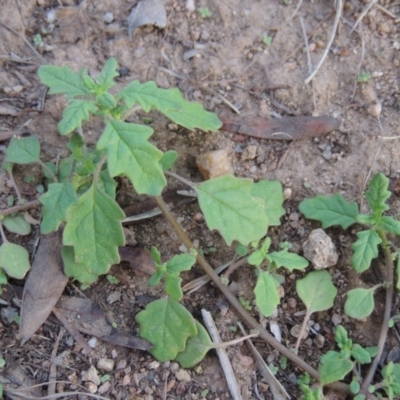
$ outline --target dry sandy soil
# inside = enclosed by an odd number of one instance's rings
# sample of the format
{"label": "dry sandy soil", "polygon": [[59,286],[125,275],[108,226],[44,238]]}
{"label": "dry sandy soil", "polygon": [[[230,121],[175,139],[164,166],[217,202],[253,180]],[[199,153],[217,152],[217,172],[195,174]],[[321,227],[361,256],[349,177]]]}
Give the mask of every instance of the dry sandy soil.
{"label": "dry sandy soil", "polygon": [[[227,149],[236,175],[256,179],[275,179],[291,190],[292,196],[285,204],[286,213],[281,226],[272,231],[273,245],[286,240],[299,252],[310,231],[319,226],[304,220],[298,211],[299,200],[318,194],[342,193],[347,199],[362,202],[362,193],[370,175],[380,171],[390,179],[392,189],[397,189],[400,169],[399,122],[400,94],[400,3],[396,0],[380,0],[366,14],[356,29],[352,28],[368,1],[346,0],[336,35],[326,59],[310,84],[304,81],[318,63],[330,38],[336,13],[333,1],[257,0],[194,0],[195,9],[191,11],[189,2],[164,0],[168,21],[164,30],[149,26],[137,29],[129,41],[127,16],[136,2],[124,0],[83,1],[65,0],[0,0],[0,131],[37,135],[41,140],[44,161],[65,154],[65,140],[58,135],[57,127],[65,102],[62,97],[46,96],[36,74],[40,64],[67,65],[75,70],[85,67],[95,76],[109,57],[116,57],[122,74],[117,80],[119,89],[132,80],[153,80],[161,87],[179,87],[187,99],[201,102],[205,108],[227,118],[235,114],[219,95],[234,105],[243,117],[289,115],[329,115],[341,120],[340,128],[326,136],[289,142],[256,139],[222,131],[215,133],[191,132],[172,126],[156,113],[151,113],[154,141],[162,150],[175,149],[181,155],[174,170],[195,182],[201,179],[195,164],[195,156],[210,150]],[[99,369],[99,376],[110,375],[108,383],[99,384],[101,395],[111,399],[226,399],[231,398],[215,353],[211,351],[198,367],[184,372],[176,363],[158,364],[146,352],[128,349],[99,341],[92,355],[84,355],[67,331],[59,342],[56,392],[80,391],[79,385],[94,386],[82,381],[82,374],[104,357],[115,361],[109,372]],[[350,288],[380,280],[375,276],[356,276],[349,267],[350,246],[355,233],[329,229],[339,254],[339,263],[330,269],[340,293],[333,309],[312,316],[325,339],[321,348],[315,345],[315,336],[310,336],[302,345],[299,354],[316,368],[321,354],[334,347],[331,331],[340,320],[360,344],[375,345],[378,338],[384,295],[378,291],[376,310],[368,321],[357,322],[342,315],[343,294]],[[145,295],[161,295],[156,289],[147,289],[147,276],[124,264],[113,270],[121,282],[114,286],[104,278],[83,293],[97,302],[104,313],[124,331],[135,334],[137,329],[134,316],[144,305],[139,299]],[[2,311],[0,346],[3,357],[7,354],[19,364],[32,383],[48,383],[51,354],[60,329],[60,323],[51,319],[23,347],[18,339],[18,325]],[[184,298],[185,305],[200,319],[200,308],[211,310],[225,342],[238,336],[233,329],[238,317],[214,287],[209,285]],[[200,211],[195,204],[180,208],[176,213],[187,232],[207,254],[212,265],[225,264],[233,255],[215,232],[210,232],[194,217]],[[272,398],[246,345],[238,345],[227,349],[245,399]],[[179,252],[180,242],[166,222],[160,217],[129,226],[140,249],[156,245],[166,257]],[[288,277],[284,286],[285,294],[276,318],[281,329],[284,343],[293,345],[296,339],[290,335],[290,327],[302,321],[304,307],[295,295],[294,278],[300,274]],[[41,178],[40,170],[31,167],[17,170],[16,179],[25,197],[30,200],[37,197],[36,187]],[[240,295],[252,304],[253,271],[243,267],[230,276]],[[279,368],[277,377],[293,398],[300,398],[295,382],[301,371],[290,363],[285,370]],[[279,367],[279,357],[260,340],[255,340],[257,348],[268,362]],[[122,184],[118,197],[121,206],[126,207],[136,200]],[[1,171],[2,201],[14,191],[7,185],[5,173]],[[95,124],[87,124],[84,129],[94,142],[101,132]],[[398,214],[400,200],[396,194],[390,199],[391,213]],[[26,243],[31,252],[38,234],[37,227]],[[387,351],[398,347],[394,334],[390,334]],[[207,6],[212,16],[203,19],[197,10]],[[199,266],[183,279],[188,281],[202,273]],[[65,294],[77,295],[79,289],[70,283]],[[33,51],[34,39],[40,33],[43,43]],[[108,296],[117,291],[122,295],[111,305]],[[113,19],[105,22],[105,13],[113,13]],[[2,140],[0,159],[8,141]],[[310,61],[306,50],[305,34],[308,38]],[[37,181],[23,179],[25,175],[36,177]],[[364,83],[356,81],[363,75],[368,77]],[[54,21],[50,18],[51,9],[56,12]],[[265,44],[262,37],[268,37],[272,43]],[[261,318],[253,306],[255,318]]]}

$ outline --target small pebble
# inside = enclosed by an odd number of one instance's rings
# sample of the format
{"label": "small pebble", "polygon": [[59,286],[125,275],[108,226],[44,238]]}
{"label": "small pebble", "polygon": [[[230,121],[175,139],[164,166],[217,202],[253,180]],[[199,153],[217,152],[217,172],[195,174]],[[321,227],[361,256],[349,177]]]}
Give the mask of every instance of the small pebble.
{"label": "small pebble", "polygon": [[111,386],[111,385],[110,381],[107,381],[101,385],[98,389],[98,392],[100,395],[104,394],[110,390]]}
{"label": "small pebble", "polygon": [[251,160],[255,158],[257,154],[257,146],[253,145],[248,145],[244,150],[242,154],[241,159],[243,161],[247,160]]}
{"label": "small pebble", "polygon": [[196,160],[196,164],[199,170],[202,175],[206,180],[228,174],[233,174],[234,173],[228,153],[228,149],[223,149],[205,153],[197,156]]}
{"label": "small pebble", "polygon": [[189,382],[191,381],[191,377],[188,371],[187,371],[183,369],[179,369],[175,374],[176,377],[178,381],[184,381]]}
{"label": "small pebble", "polygon": [[318,348],[322,348],[324,346],[325,342],[325,337],[323,335],[319,334],[315,337],[314,342],[315,344]]}
{"label": "small pebble", "polygon": [[334,313],[336,314],[333,314],[331,319],[332,323],[336,326],[340,324],[341,323],[343,318],[342,317],[341,315]]}
{"label": "small pebble", "polygon": [[156,361],[153,361],[148,364],[148,369],[158,369],[160,365],[160,362]]}
{"label": "small pebble", "polygon": [[284,198],[286,200],[290,199],[292,196],[292,189],[290,188],[285,188],[283,192]]}
{"label": "small pebble", "polygon": [[94,338],[89,339],[88,344],[91,348],[95,348],[97,345],[98,341],[96,337],[92,337]]}
{"label": "small pebble", "polygon": [[236,355],[238,359],[240,364],[244,366],[249,366],[253,364],[254,363],[254,359],[252,357],[242,354],[239,350],[236,354]]}
{"label": "small pebble", "polygon": [[170,371],[173,373],[177,372],[179,369],[180,368],[178,363],[174,362],[171,364]]}
{"label": "small pebble", "polygon": [[114,21],[114,16],[112,12],[108,12],[103,15],[103,21],[108,24],[109,24]]}
{"label": "small pebble", "polygon": [[131,384],[131,378],[130,374],[125,374],[127,375],[124,375],[122,382],[122,386],[127,386]]}
{"label": "small pebble", "polygon": [[196,8],[194,0],[187,0],[185,6],[188,11],[191,12],[195,11]]}
{"label": "small pebble", "polygon": [[125,359],[123,359],[119,361],[117,365],[116,369],[119,370],[125,369],[127,365],[127,360]]}
{"label": "small pebble", "polygon": [[293,309],[297,307],[297,300],[294,298],[289,298],[287,302],[288,306]]}
{"label": "small pebble", "polygon": [[110,304],[112,304],[121,300],[122,293],[120,291],[116,291],[112,293],[107,297],[107,302]]}
{"label": "small pebble", "polygon": [[114,369],[115,361],[107,358],[100,358],[97,364],[97,368],[108,372],[112,371]]}
{"label": "small pebble", "polygon": [[[290,329],[290,333],[293,337],[298,338],[300,334],[301,329],[301,325],[297,324]],[[308,335],[309,329],[310,328],[306,327],[303,333],[302,339],[306,339]]]}
{"label": "small pebble", "polygon": [[92,382],[87,382],[86,381],[85,386],[89,392],[93,394],[97,392],[98,388],[97,385]]}
{"label": "small pebble", "polygon": [[88,381],[92,382],[97,385],[100,385],[100,379],[98,375],[97,371],[94,366],[91,366],[87,371],[83,371],[81,372],[81,376],[83,381]]}
{"label": "small pebble", "polygon": [[319,228],[312,231],[309,236],[307,240],[303,245],[304,257],[307,258],[313,265],[316,270],[328,268],[336,264],[338,260],[338,254],[336,250],[336,247],[329,236],[325,232],[324,230]]}

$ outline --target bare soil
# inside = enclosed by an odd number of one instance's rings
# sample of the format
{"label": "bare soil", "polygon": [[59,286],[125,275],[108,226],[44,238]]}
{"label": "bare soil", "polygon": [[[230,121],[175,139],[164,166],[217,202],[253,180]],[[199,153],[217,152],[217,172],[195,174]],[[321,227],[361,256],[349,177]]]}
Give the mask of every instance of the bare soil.
{"label": "bare soil", "polygon": [[[85,0],[79,5],[75,0],[0,0],[0,108],[0,132],[37,135],[41,142],[44,160],[54,160],[65,153],[66,140],[56,132],[65,101],[62,97],[47,95],[36,74],[40,64],[67,65],[76,71],[85,66],[91,74],[96,75],[109,57],[116,57],[121,68],[117,89],[134,79],[153,80],[161,87],[178,87],[187,99],[201,102],[205,108],[227,118],[235,114],[219,95],[234,105],[242,116],[329,115],[341,120],[340,128],[326,136],[301,141],[283,142],[256,139],[222,131],[215,133],[191,132],[175,127],[156,113],[150,113],[155,134],[152,139],[161,150],[176,149],[180,157],[174,169],[181,175],[196,182],[202,179],[195,165],[195,156],[210,150],[228,149],[236,176],[278,180],[293,193],[285,203],[286,212],[281,226],[272,230],[271,235],[275,248],[281,241],[289,241],[294,251],[299,252],[310,231],[319,225],[303,220],[297,205],[303,198],[340,192],[349,200],[358,201],[364,212],[366,205],[361,196],[369,177],[378,171],[387,175],[396,194],[390,200],[391,214],[399,214],[398,182],[400,167],[399,124],[400,92],[400,3],[395,0],[379,0],[353,32],[351,28],[368,2],[359,0],[345,1],[341,20],[331,48],[322,66],[309,85],[304,81],[318,63],[329,40],[336,12],[332,1],[194,0],[195,7],[209,7],[211,18],[202,18],[198,11],[189,11],[185,1],[164,0],[169,23],[164,30],[149,26],[137,29],[129,41],[127,17],[135,1]],[[216,353],[210,352],[200,365],[184,374],[176,363],[160,364],[144,351],[131,350],[99,341],[91,355],[85,355],[67,331],[59,343],[56,392],[76,391],[83,382],[81,373],[103,358],[114,359],[115,365],[110,372],[99,370],[99,376],[110,374],[110,379],[100,393],[108,399],[229,399],[230,395]],[[339,264],[329,269],[340,292],[333,309],[313,315],[313,320],[326,341],[318,348],[313,332],[301,345],[300,356],[317,368],[319,357],[334,346],[332,334],[335,324],[342,323],[358,343],[371,346],[377,343],[384,304],[384,291],[377,293],[375,311],[369,320],[358,322],[343,315],[344,294],[353,287],[375,284],[380,281],[379,271],[359,276],[350,268],[350,247],[356,232],[328,229],[339,253]],[[147,287],[148,276],[124,263],[112,269],[121,282],[115,286],[103,278],[83,293],[98,302],[104,314],[124,332],[136,334],[135,314],[143,308],[142,295],[160,296],[161,292]],[[5,311],[16,304],[1,304],[0,347],[3,356],[9,354],[34,383],[48,383],[51,355],[61,324],[52,318],[23,346],[18,339],[18,324],[9,320]],[[232,258],[235,249],[228,249],[217,233],[208,231],[194,203],[174,210],[184,228],[214,266],[224,264]],[[207,285],[184,299],[184,303],[199,320],[201,307],[212,311],[224,342],[239,336],[234,330],[238,317],[212,285]],[[144,249],[155,245],[166,258],[180,252],[181,244],[165,220],[159,217],[129,226],[138,246]],[[264,384],[245,344],[227,348],[245,399],[272,398],[268,385]],[[302,322],[304,306],[295,294],[295,280],[303,275],[297,272],[286,277],[283,299],[276,316],[285,345],[293,345],[296,340],[290,333],[291,327]],[[16,169],[16,181],[24,197],[31,201],[38,197],[37,188],[43,178],[37,166]],[[237,288],[237,293],[253,305],[255,277],[252,270],[242,266],[230,278]],[[293,398],[300,398],[295,382],[301,371],[289,363],[286,369],[278,368],[277,377]],[[279,367],[279,356],[261,341],[255,340],[256,346],[267,362]],[[121,181],[118,197],[121,206],[126,207],[136,200],[127,183]],[[14,193],[6,174],[0,171],[2,209],[7,207],[6,197]],[[85,133],[94,144],[102,128],[94,122],[84,126]],[[32,236],[23,240],[32,254],[39,234],[37,225]],[[392,332],[387,343],[387,353],[400,345]],[[185,283],[202,274],[197,266],[183,278]],[[34,51],[28,46],[39,33],[44,43]],[[116,291],[122,292],[120,299],[111,305],[107,298]],[[65,294],[77,295],[79,289],[70,283]],[[370,74],[366,83],[356,82],[361,73]],[[252,306],[252,313],[268,327],[268,323]],[[303,29],[307,35],[311,66],[308,60]],[[113,13],[113,21],[106,23],[103,16],[108,12]],[[57,19],[49,21],[50,10],[57,10]],[[270,46],[263,43],[263,35],[271,38]],[[31,210],[31,217],[38,218],[38,210]],[[7,141],[2,140],[1,150],[5,149]],[[70,398],[85,399],[84,394]]]}

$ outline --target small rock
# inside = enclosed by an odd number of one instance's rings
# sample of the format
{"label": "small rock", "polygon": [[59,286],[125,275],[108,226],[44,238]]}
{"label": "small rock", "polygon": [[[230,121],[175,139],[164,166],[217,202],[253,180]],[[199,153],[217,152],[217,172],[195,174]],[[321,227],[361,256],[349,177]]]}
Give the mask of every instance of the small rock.
{"label": "small rock", "polygon": [[242,154],[241,159],[243,161],[247,160],[251,160],[255,158],[257,154],[257,146],[253,145],[248,145],[244,150]]}
{"label": "small rock", "polygon": [[127,386],[131,384],[131,378],[130,374],[125,374],[127,375],[124,375],[122,382],[122,386]]}
{"label": "small rock", "polygon": [[199,155],[196,159],[196,163],[199,170],[202,175],[206,180],[228,174],[233,174],[234,172],[232,167],[231,162],[228,156],[228,152],[225,148],[221,150],[213,151]]}
{"label": "small rock", "polygon": [[179,364],[175,362],[174,362],[171,364],[170,371],[173,373],[177,372],[179,369]]}
{"label": "small rock", "polygon": [[123,359],[119,361],[117,365],[117,368],[115,369],[120,370],[125,369],[127,365],[127,360],[125,359]]}
{"label": "small rock", "polygon": [[120,291],[116,291],[112,293],[107,297],[107,302],[110,304],[112,304],[118,301],[120,301],[122,295]]}
{"label": "small rock", "polygon": [[109,24],[114,21],[114,16],[112,12],[106,12],[103,16],[103,21],[108,24]]}
{"label": "small rock", "polygon": [[336,314],[336,313],[332,315],[331,319],[332,323],[336,326],[340,324],[341,323],[343,319],[342,315],[338,314]]}
{"label": "small rock", "polygon": [[98,341],[96,337],[92,337],[88,342],[88,344],[91,348],[95,348],[97,345]]}
{"label": "small rock", "polygon": [[112,371],[114,369],[115,361],[107,358],[100,358],[97,364],[97,368],[108,372]]}
{"label": "small rock", "polygon": [[46,16],[46,22],[50,24],[56,21],[57,17],[56,9],[51,9],[47,11]]}
{"label": "small rock", "polygon": [[85,385],[85,386],[89,392],[93,394],[97,392],[98,390],[97,384],[96,386],[93,382],[87,382]]}
{"label": "small rock", "polygon": [[191,377],[189,373],[185,370],[183,369],[179,369],[175,374],[176,377],[178,381],[182,381],[189,382],[191,381]]}
{"label": "small rock", "polygon": [[111,351],[111,355],[114,360],[118,355],[118,352],[114,349]]}
{"label": "small rock", "polygon": [[[291,328],[290,332],[293,337],[298,338],[300,334],[301,329],[301,325],[297,324]],[[302,338],[305,339],[307,338],[309,331],[309,329],[310,328],[306,327],[303,333],[303,334]]]}
{"label": "small rock", "polygon": [[284,198],[286,200],[290,199],[292,196],[292,189],[290,188],[285,188],[283,192]]}
{"label": "small rock", "polygon": [[184,52],[182,56],[183,60],[183,61],[187,61],[192,58],[198,55],[199,51],[198,49],[191,49],[189,50]]}
{"label": "small rock", "polygon": [[322,348],[324,346],[325,342],[325,337],[323,335],[320,334],[316,335],[316,336],[314,340],[315,345],[319,348]]}
{"label": "small rock", "polygon": [[336,264],[338,260],[338,253],[336,252],[336,248],[331,239],[322,229],[314,229],[310,234],[307,240],[303,245],[304,256],[313,264],[315,269],[324,269],[332,266]]}
{"label": "small rock", "polygon": [[271,333],[274,335],[275,339],[279,342],[281,342],[282,338],[281,330],[279,325],[278,324],[275,320],[270,320],[269,324]]}
{"label": "small rock", "polygon": [[191,12],[195,11],[195,9],[196,9],[194,0],[187,0],[185,6],[188,11]]}
{"label": "small rock", "polygon": [[160,362],[156,361],[153,361],[149,363],[147,367],[149,368],[147,369],[158,369],[160,365]]}
{"label": "small rock", "polygon": [[104,394],[110,390],[111,386],[111,385],[110,381],[107,381],[101,385],[98,389],[98,393],[100,394]]}
{"label": "small rock", "polygon": [[100,385],[100,379],[96,370],[94,366],[91,366],[87,371],[83,371],[81,372],[82,380],[84,381],[88,381],[92,382],[97,385]]}

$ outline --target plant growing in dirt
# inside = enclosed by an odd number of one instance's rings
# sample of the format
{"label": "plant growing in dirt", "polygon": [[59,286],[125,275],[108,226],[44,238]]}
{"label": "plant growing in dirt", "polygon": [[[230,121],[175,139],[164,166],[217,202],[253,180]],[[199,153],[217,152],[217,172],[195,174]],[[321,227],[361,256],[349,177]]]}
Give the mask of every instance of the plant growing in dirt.
{"label": "plant growing in dirt", "polygon": [[[125,122],[126,118],[139,107],[146,112],[156,109],[178,124],[192,130],[196,128],[214,131],[220,127],[221,123],[216,115],[204,110],[202,105],[185,101],[178,89],[161,89],[153,82],[141,83],[135,80],[118,92],[112,93],[118,66],[115,59],[109,59],[98,77],[94,80],[83,68],[78,74],[67,67],[41,66],[38,72],[40,80],[49,87],[49,94],[64,94],[69,102],[57,127],[61,135],[70,135],[68,146],[71,154],[56,164],[40,160],[40,142],[36,137],[12,138],[6,152],[5,162],[11,172],[13,164],[39,163],[47,180],[47,191],[39,199],[42,206],[41,234],[57,231],[63,225],[62,242],[62,254],[65,275],[85,284],[92,284],[100,276],[108,273],[111,266],[121,260],[117,249],[125,243],[121,222],[125,216],[115,199],[116,177],[123,176],[129,179],[137,193],[152,196],[176,230],[181,229],[171,217],[160,195],[167,183],[165,175],[177,157],[174,151],[162,152],[149,141],[153,131],[149,126]],[[183,180],[197,193],[199,204],[209,228],[218,230],[229,246],[235,241],[244,245],[258,241],[266,234],[269,223],[276,224],[283,212],[282,206],[283,198],[280,183],[263,181],[256,184],[251,180],[227,175],[198,184]],[[180,342],[172,354],[165,355],[158,352],[156,343],[158,339],[153,339],[155,357],[162,359],[173,359],[183,351],[189,338],[196,337],[201,329],[189,314],[178,302],[182,296],[179,273],[194,264],[195,257],[188,254],[174,257],[168,263],[162,263],[158,253],[153,249],[153,254],[158,270],[149,283],[154,284],[164,279],[167,297],[149,305],[146,310],[137,316],[142,327],[141,332],[145,335],[149,310],[171,311],[171,318],[165,320],[163,333],[174,320],[172,314],[180,310],[183,328],[178,334]],[[105,127],[95,147],[89,149],[81,123],[93,117],[102,118]],[[2,247],[9,251],[7,247],[16,245],[5,243]],[[11,218],[24,220],[18,213]],[[184,180],[170,172],[171,176]],[[193,245],[185,243],[190,250]],[[162,340],[169,343],[162,334]],[[281,200],[277,203],[276,194]]]}
{"label": "plant growing in dirt", "polygon": [[389,235],[400,235],[400,222],[393,217],[383,214],[390,209],[386,202],[392,193],[388,190],[389,180],[381,173],[377,173],[371,180],[369,184],[369,190],[364,193],[370,210],[370,214],[359,213],[358,206],[355,202],[348,202],[340,193],[329,197],[319,195],[314,198],[302,201],[299,206],[300,211],[308,218],[320,221],[323,228],[338,225],[345,229],[356,223],[366,228],[357,232],[357,239],[351,246],[353,253],[351,260],[352,267],[358,273],[362,273],[370,268],[372,260],[378,257],[380,247],[384,256],[386,268],[385,281],[370,288],[358,288],[348,291],[344,311],[350,317],[361,320],[368,317],[374,309],[374,293],[376,289],[382,286],[386,288],[386,301],[381,333],[377,348],[371,348],[363,349],[349,339],[344,328],[340,327],[336,330],[335,338],[342,352],[329,352],[320,360],[320,381],[324,384],[343,379],[355,366],[353,359],[360,364],[371,363],[371,357],[375,357],[366,376],[363,380],[359,372],[350,388],[358,400],[366,398],[367,393],[372,393],[382,388],[391,399],[400,394],[400,387],[397,383],[399,378],[400,365],[391,362],[382,369],[381,373],[383,380],[375,385],[371,385],[382,353],[391,321],[391,314],[394,283],[394,261],[397,257],[397,280],[396,289],[400,288],[400,279],[399,275],[400,259],[398,252],[391,253],[392,244],[389,239]]}

